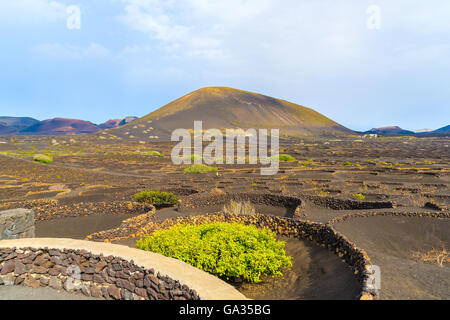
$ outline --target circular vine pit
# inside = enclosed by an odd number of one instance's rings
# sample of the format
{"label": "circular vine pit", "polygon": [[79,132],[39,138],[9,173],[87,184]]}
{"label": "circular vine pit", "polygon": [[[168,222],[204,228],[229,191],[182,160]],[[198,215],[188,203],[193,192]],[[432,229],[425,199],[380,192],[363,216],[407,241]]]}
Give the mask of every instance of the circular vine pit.
{"label": "circular vine pit", "polygon": [[[167,209],[159,211],[149,220],[137,217],[128,220],[121,227],[91,235],[88,239],[98,241],[111,241],[135,247],[137,239],[147,234],[152,234],[155,230],[168,229],[179,223],[198,224],[217,222],[236,222],[255,225],[261,228],[267,228],[275,232],[280,240],[286,241],[286,253],[294,257],[294,267],[280,278],[267,278],[260,284],[237,283],[229,282],[248,298],[259,299],[378,299],[378,293],[369,285],[374,282],[373,276],[369,271],[371,264],[367,254],[328,225],[301,220],[302,201],[297,198],[274,195],[254,194],[228,194],[219,196],[209,196],[195,195],[191,196],[180,204],[178,209]],[[231,200],[238,201],[249,201],[257,208],[271,208],[264,214],[240,215],[228,214],[221,212],[209,214]],[[171,216],[172,212],[179,215]]]}

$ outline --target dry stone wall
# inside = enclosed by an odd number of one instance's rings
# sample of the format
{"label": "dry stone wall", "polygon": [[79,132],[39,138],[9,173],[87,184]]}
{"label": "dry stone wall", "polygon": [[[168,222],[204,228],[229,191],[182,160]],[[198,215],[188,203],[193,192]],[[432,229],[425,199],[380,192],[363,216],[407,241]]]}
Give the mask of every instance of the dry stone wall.
{"label": "dry stone wall", "polygon": [[0,249],[0,285],[10,286],[15,285],[25,285],[33,288],[48,287],[58,290],[65,290],[71,293],[78,293],[91,297],[112,300],[199,300],[200,298],[195,291],[175,280],[157,273],[152,269],[148,270],[137,266],[134,262],[111,256],[94,255],[84,250],[72,250],[21,248]]}

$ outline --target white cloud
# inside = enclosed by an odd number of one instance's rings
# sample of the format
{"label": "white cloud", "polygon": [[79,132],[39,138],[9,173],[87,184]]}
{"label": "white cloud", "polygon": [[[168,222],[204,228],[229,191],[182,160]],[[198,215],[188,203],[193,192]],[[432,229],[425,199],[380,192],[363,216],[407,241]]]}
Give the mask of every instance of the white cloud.
{"label": "white cloud", "polygon": [[[433,47],[442,45],[438,43],[425,43],[433,40],[425,38],[429,33],[450,30],[449,14],[450,4],[446,1],[436,0],[442,9],[416,2],[403,0],[393,1],[382,0],[378,3],[382,14],[382,25],[379,31],[368,30],[366,26],[367,14],[366,9],[372,3],[368,1],[343,3],[331,0],[315,1],[284,0],[282,4],[275,0],[165,0],[122,0],[125,4],[125,11],[121,18],[122,22],[131,29],[145,33],[162,48],[177,57],[181,57],[219,64],[238,66],[247,70],[261,66],[275,70],[281,70],[297,76],[320,71],[377,72],[402,63],[400,55],[394,53],[401,46],[408,47],[408,42],[413,41],[416,45],[413,51],[422,50],[416,46]],[[420,55],[412,52],[408,57],[420,59]],[[438,49],[423,49],[429,51]]]}
{"label": "white cloud", "polygon": [[111,53],[108,49],[96,43],[92,43],[86,47],[74,46],[65,44],[55,43],[45,43],[35,46],[33,49],[34,52],[39,54],[43,56],[55,58],[65,60],[76,60],[86,58],[100,58],[108,56]]}
{"label": "white cloud", "polygon": [[106,48],[96,43],[91,43],[90,46],[84,49],[81,49],[82,53],[82,57],[83,56],[90,58],[100,58],[108,56],[110,53],[110,51]]}
{"label": "white cloud", "polygon": [[27,23],[38,23],[42,21],[54,21],[66,18],[66,5],[58,1],[40,0],[13,0],[11,1],[0,1],[0,19],[3,21],[7,21]]}

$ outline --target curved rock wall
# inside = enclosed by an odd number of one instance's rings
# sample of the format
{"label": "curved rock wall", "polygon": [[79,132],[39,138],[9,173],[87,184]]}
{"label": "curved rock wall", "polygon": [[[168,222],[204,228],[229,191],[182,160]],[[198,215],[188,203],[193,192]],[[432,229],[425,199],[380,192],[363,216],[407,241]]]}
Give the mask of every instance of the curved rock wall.
{"label": "curved rock wall", "polygon": [[[378,292],[372,287],[375,280],[370,270],[372,266],[370,259],[365,251],[359,248],[344,236],[336,231],[329,225],[294,219],[258,214],[247,216],[241,216],[222,213],[216,213],[197,216],[191,216],[174,219],[168,219],[160,223],[150,221],[141,226],[138,235],[152,234],[155,230],[168,229],[178,224],[200,224],[216,222],[237,222],[245,224],[251,224],[261,228],[268,228],[278,234],[285,236],[308,240],[327,248],[337,255],[351,267],[356,277],[361,282],[361,293],[360,298],[369,299],[378,299]],[[116,236],[113,230],[96,234],[90,238],[94,240],[104,240],[104,237]]]}
{"label": "curved rock wall", "polygon": [[84,250],[71,250],[22,248],[22,249],[11,248],[9,249],[0,249],[0,285],[24,285],[35,288],[44,287],[49,287],[74,293],[81,293],[89,297],[119,300],[199,300],[200,298],[196,292],[169,277],[156,274],[153,269],[147,270],[123,259],[111,256],[94,255]]}
{"label": "curved rock wall", "polygon": [[47,199],[43,200],[29,200],[13,202],[9,202],[0,204],[0,209],[8,210],[9,209],[21,208],[32,209],[35,213],[37,221],[46,221],[66,217],[83,216],[95,214],[102,214],[106,212],[110,214],[141,214],[151,211],[154,207],[149,204],[126,201],[98,202],[94,203],[79,203],[63,204],[60,200],[52,199]]}
{"label": "curved rock wall", "polygon": [[200,194],[196,194],[189,197],[184,201],[180,203],[178,207],[179,211],[200,207],[205,207],[219,205],[226,205],[232,200],[239,202],[245,201],[249,201],[254,204],[268,205],[272,206],[283,207],[294,210],[298,207],[302,205],[301,199],[293,197],[275,195],[273,194],[258,194],[256,193],[252,194],[243,193],[231,194],[228,193],[220,195],[213,195],[205,196]]}

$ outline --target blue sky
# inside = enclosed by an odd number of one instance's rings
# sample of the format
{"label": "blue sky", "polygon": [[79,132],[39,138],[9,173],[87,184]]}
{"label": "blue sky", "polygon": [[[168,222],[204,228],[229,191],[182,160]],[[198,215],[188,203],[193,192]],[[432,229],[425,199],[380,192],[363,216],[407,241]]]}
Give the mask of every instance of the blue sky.
{"label": "blue sky", "polygon": [[[131,115],[142,116],[185,94],[205,86],[227,86],[256,92],[284,99],[313,108],[351,129],[362,130],[389,125],[398,125],[406,129],[438,128],[450,124],[450,2],[446,0],[370,0],[166,0],[54,0],[0,0],[0,115],[33,117],[41,120],[57,117],[78,118],[98,123]],[[69,29],[67,6],[79,6],[81,15],[80,29]],[[367,21],[380,21],[379,29],[368,28]],[[367,9],[374,4],[378,13]]]}

